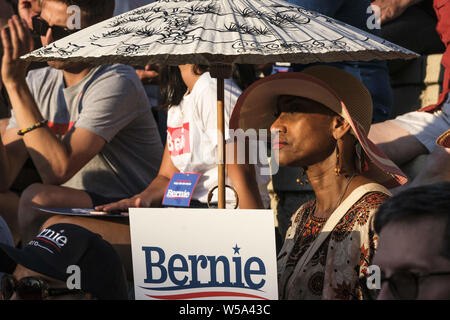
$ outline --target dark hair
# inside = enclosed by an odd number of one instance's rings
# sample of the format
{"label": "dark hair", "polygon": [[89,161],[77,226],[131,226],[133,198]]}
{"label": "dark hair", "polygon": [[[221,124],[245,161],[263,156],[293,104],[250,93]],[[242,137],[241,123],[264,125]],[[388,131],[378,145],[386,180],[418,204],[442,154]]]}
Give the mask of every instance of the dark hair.
{"label": "dark hair", "polygon": [[[178,66],[174,66],[162,65],[159,70],[160,95],[161,103],[160,108],[167,109],[173,106],[180,104],[187,90],[187,88],[183,80]],[[241,90],[243,91],[257,80],[256,72],[253,65],[235,64],[233,67],[233,72],[232,77]],[[209,71],[209,66],[205,65],[194,65],[194,69],[193,71],[197,76]]]}
{"label": "dark hair", "polygon": [[379,208],[375,216],[374,222],[375,232],[380,233],[384,226],[393,221],[401,221],[410,220],[421,217],[430,216],[432,217],[441,216],[446,219],[446,225],[444,233],[444,239],[442,255],[450,260],[450,182],[440,182],[434,184],[421,186],[410,188],[386,200]]}
{"label": "dark hair", "polygon": [[81,11],[83,28],[97,23],[112,17],[114,12],[115,6],[115,0],[41,0],[41,6],[47,1],[54,1],[63,3],[69,6],[75,5],[79,7]]}

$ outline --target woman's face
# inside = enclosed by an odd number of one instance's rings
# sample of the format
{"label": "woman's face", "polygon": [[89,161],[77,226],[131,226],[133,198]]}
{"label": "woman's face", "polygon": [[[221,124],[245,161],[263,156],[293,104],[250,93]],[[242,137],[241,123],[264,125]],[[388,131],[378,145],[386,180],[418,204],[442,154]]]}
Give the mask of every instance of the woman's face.
{"label": "woman's face", "polygon": [[279,96],[277,104],[277,118],[271,127],[272,133],[278,133],[278,136],[272,142],[272,146],[275,151],[276,157],[280,166],[287,166],[300,167],[307,166],[321,162],[331,155],[335,147],[335,141],[332,134],[332,125],[334,117],[338,117],[331,110],[317,102],[304,98],[292,96]]}
{"label": "woman's face", "polygon": [[183,81],[186,85],[187,87],[189,83],[190,83],[193,76],[195,75],[193,71],[194,65],[192,64],[186,64],[184,65],[179,65],[178,67],[180,71]]}

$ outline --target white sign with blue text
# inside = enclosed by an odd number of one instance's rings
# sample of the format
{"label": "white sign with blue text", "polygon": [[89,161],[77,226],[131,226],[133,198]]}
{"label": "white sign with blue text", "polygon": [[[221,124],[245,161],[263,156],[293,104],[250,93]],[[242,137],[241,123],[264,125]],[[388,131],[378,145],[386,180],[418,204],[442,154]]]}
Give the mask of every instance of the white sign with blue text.
{"label": "white sign with blue text", "polygon": [[162,300],[207,299],[241,299],[274,300],[278,298],[274,218],[272,210],[246,210],[162,208],[157,209],[143,208],[130,208],[130,225],[135,291],[135,299],[140,300],[156,299]]}

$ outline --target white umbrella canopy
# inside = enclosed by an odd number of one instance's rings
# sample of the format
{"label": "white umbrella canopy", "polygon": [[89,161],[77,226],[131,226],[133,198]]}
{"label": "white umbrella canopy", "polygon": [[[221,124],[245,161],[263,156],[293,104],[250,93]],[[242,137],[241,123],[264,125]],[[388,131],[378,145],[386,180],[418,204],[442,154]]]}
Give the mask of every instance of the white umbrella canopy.
{"label": "white umbrella canopy", "polygon": [[143,65],[161,63],[170,65],[197,64],[211,65],[211,76],[217,79],[218,147],[218,208],[225,208],[225,152],[224,129],[224,78],[231,78],[231,67],[232,63],[251,64],[260,64],[276,62],[286,62],[306,64],[317,62],[360,61],[417,58],[417,54],[373,35],[321,14],[309,11],[281,0],[160,0],[96,24],[27,54],[22,58],[33,61],[61,60],[94,64],[105,64],[120,63],[132,65]]}
{"label": "white umbrella canopy", "polygon": [[101,22],[26,55],[25,59],[41,61],[61,59],[75,61],[79,60],[96,64],[122,63],[134,65],[144,65],[154,63],[165,63],[171,65],[190,64],[227,64],[236,63],[259,64],[274,62],[292,62],[306,64],[315,62],[364,61],[375,59],[405,59],[419,57],[415,53],[375,36],[324,15],[309,11],[281,0],[160,0],[153,3]]}

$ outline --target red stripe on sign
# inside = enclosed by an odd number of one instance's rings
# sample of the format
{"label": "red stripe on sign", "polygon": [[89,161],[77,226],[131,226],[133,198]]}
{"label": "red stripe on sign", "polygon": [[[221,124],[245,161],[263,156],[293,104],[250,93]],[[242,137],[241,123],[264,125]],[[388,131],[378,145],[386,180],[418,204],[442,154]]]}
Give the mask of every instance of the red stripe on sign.
{"label": "red stripe on sign", "polygon": [[35,239],[39,239],[38,240],[46,242],[50,244],[55,247],[58,251],[62,251],[61,250],[57,245],[50,241],[46,239],[38,237],[35,237]]}
{"label": "red stripe on sign", "polygon": [[192,299],[196,298],[217,297],[237,297],[252,298],[264,300],[269,300],[269,299],[262,297],[254,295],[242,293],[234,292],[195,292],[197,293],[192,293],[173,295],[156,296],[150,295],[145,295],[151,298],[166,300],[175,300]]}

